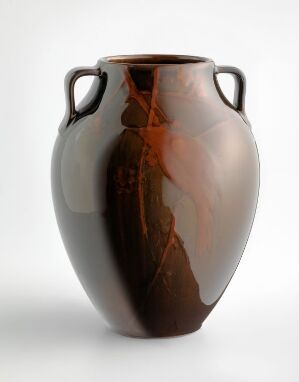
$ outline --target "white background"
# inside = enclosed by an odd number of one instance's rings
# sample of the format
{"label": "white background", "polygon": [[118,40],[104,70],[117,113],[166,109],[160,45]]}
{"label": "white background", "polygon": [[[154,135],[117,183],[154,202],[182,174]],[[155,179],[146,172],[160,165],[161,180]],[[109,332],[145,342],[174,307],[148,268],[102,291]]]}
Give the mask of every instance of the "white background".
{"label": "white background", "polygon": [[[299,287],[299,149],[298,107],[299,103],[299,4],[297,0],[271,1],[254,0],[248,1],[233,0],[219,1],[186,0],[66,1],[0,0],[0,89],[1,119],[0,162],[0,382],[163,381],[237,382],[299,382],[299,376]],[[94,65],[98,58],[109,54],[172,53],[198,55],[213,58],[218,65],[233,65],[242,69],[247,77],[247,111],[259,149],[261,164],[261,187],[258,209],[252,233],[242,261],[227,291],[200,331],[194,334],[174,339],[154,340],[139,340],[122,337],[107,330],[84,293],[72,269],[62,244],[54,216],[50,188],[50,167],[51,151],[65,107],[63,81],[65,73],[74,66]],[[82,97],[89,85],[89,80],[83,79],[77,84],[77,98]],[[224,91],[231,92],[231,82],[222,80]]]}

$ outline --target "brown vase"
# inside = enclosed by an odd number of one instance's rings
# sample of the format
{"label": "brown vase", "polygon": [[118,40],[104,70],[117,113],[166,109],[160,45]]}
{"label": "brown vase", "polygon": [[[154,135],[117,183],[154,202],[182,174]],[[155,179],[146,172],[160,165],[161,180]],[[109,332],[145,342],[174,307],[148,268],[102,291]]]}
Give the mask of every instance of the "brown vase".
{"label": "brown vase", "polygon": [[[244,110],[245,78],[241,70],[231,67],[217,67],[212,60],[191,56],[163,55],[137,55],[101,58],[94,68],[75,68],[66,77],[65,87],[67,108],[54,149],[52,164],[52,189],[56,216],[63,240],[73,266],[88,296],[114,330],[127,335],[145,337],[159,337],[180,335],[197,330],[219,300],[236,269],[247,241],[255,214],[259,184],[259,166],[257,148]],[[80,106],[75,108],[74,87],[77,78],[89,75],[95,77],[92,87]],[[235,98],[233,104],[228,101],[220,89],[217,79],[218,73],[231,73],[235,79]]]}

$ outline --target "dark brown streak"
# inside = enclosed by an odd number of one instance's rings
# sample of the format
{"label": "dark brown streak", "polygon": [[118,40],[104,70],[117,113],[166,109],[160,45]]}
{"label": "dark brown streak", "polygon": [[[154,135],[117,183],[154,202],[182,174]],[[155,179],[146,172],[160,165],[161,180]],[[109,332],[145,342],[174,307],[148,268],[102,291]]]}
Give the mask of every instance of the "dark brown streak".
{"label": "dark brown streak", "polygon": [[144,200],[143,185],[143,167],[145,154],[146,150],[146,146],[143,140],[143,144],[141,154],[138,171],[138,194],[139,204],[140,216],[142,232],[147,239],[147,228],[145,216]]}
{"label": "dark brown streak", "polygon": [[153,71],[154,77],[152,91],[150,108],[148,116],[148,119],[147,128],[151,128],[153,124],[153,120],[155,115],[156,101],[158,89],[157,85],[158,77],[158,73],[157,68],[154,68]]}
{"label": "dark brown streak", "polygon": [[147,290],[144,303],[142,307],[143,310],[145,306],[152,289],[161,271],[169,253],[169,249],[170,249],[174,242],[174,237],[175,233],[174,229],[175,225],[175,217],[172,215],[171,225],[169,230],[167,242],[163,252],[161,256],[160,261],[156,269],[156,271],[153,278],[148,287]]}
{"label": "dark brown streak", "polygon": [[[144,141],[143,142],[138,172],[138,191],[139,201],[140,217],[142,230],[145,237],[147,238],[147,228],[145,216],[144,200],[143,185],[143,166],[145,153],[146,149],[146,145]],[[148,117],[147,128],[152,127],[152,124],[154,116],[154,111],[155,99],[157,91],[157,73],[154,68],[154,82],[152,91],[150,108],[148,113]],[[134,89],[137,91],[134,83]],[[142,97],[143,100],[142,95],[138,97]]]}
{"label": "dark brown streak", "polygon": [[148,114],[149,112],[149,107],[145,99],[142,94],[139,93],[134,82],[131,77],[128,71],[128,69],[125,73],[125,77],[129,88],[129,96],[133,97],[138,103],[144,111]]}

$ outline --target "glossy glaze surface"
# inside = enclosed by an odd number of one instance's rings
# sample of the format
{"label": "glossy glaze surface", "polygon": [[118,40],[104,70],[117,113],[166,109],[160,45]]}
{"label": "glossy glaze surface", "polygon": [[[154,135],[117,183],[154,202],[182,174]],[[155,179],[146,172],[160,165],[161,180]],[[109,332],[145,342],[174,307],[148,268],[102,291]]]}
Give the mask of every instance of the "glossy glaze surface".
{"label": "glossy glaze surface", "polygon": [[[237,68],[216,67],[213,61],[198,57],[182,56],[144,55],[111,57],[100,60],[95,68],[84,68],[73,70],[66,79],[67,110],[54,149],[52,165],[52,188],[56,215],[64,243],[74,268],[89,297],[114,329],[127,335],[147,337],[179,335],[197,330],[218,301],[234,273],[246,244],[254,217],[258,193],[259,169],[257,149],[244,111],[245,77]],[[73,95],[74,82],[82,75],[96,75],[94,84],[77,112],[75,109]],[[215,75],[224,72],[232,73],[236,80],[236,96],[234,106],[223,96]]]}

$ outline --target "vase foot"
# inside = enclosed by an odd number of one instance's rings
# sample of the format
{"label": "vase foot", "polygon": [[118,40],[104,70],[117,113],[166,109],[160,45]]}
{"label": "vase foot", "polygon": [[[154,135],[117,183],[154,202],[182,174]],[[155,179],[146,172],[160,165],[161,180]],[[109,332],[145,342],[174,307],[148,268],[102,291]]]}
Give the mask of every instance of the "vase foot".
{"label": "vase foot", "polygon": [[137,339],[168,339],[180,337],[187,336],[201,329],[202,325],[201,325],[191,330],[173,333],[157,334],[154,333],[150,334],[150,333],[142,335],[143,334],[135,334],[124,331],[113,329],[111,330],[115,333],[125,337]]}

